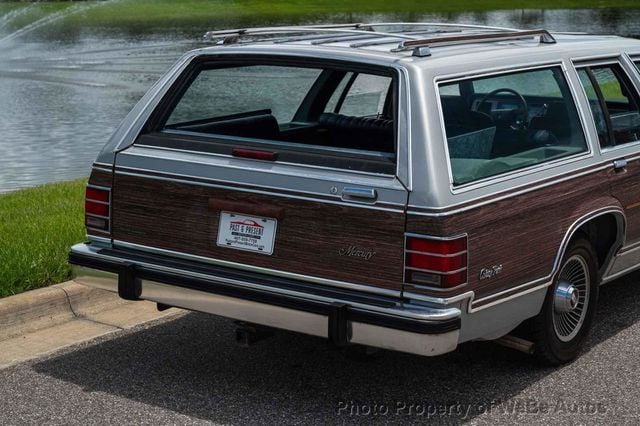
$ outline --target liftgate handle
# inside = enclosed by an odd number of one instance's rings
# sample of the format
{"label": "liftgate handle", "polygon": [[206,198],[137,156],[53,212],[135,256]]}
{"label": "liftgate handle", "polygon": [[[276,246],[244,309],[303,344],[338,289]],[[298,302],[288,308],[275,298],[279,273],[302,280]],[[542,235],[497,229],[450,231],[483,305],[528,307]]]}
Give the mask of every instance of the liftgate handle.
{"label": "liftgate handle", "polygon": [[349,187],[345,187],[342,192],[342,199],[355,199],[370,200],[372,201],[377,199],[377,191],[373,188],[365,188]]}

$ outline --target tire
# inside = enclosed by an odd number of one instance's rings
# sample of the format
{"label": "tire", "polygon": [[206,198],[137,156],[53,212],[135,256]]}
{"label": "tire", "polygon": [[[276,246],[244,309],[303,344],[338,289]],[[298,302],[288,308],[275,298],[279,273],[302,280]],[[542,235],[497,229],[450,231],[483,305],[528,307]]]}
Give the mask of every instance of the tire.
{"label": "tire", "polygon": [[531,320],[532,339],[534,343],[534,357],[543,364],[556,366],[567,363],[575,359],[581,349],[591,326],[596,309],[599,288],[597,258],[592,245],[586,238],[579,235],[569,246],[563,258],[558,272],[549,288],[541,312]]}

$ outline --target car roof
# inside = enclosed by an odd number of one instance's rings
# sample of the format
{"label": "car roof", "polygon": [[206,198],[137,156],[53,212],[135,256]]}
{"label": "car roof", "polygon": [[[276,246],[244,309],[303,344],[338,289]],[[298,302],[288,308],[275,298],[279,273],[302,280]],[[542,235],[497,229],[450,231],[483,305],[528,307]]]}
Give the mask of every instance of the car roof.
{"label": "car roof", "polygon": [[447,64],[464,62],[486,62],[488,58],[495,61],[542,55],[556,58],[565,57],[591,57],[623,51],[640,54],[640,40],[604,35],[591,35],[575,33],[549,32],[545,30],[521,30],[509,28],[443,23],[363,23],[318,26],[269,27],[214,31],[207,33],[204,38],[215,45],[198,51],[202,53],[265,53],[298,55],[320,58],[331,58],[394,63],[399,62],[411,63],[420,67],[436,67]]}

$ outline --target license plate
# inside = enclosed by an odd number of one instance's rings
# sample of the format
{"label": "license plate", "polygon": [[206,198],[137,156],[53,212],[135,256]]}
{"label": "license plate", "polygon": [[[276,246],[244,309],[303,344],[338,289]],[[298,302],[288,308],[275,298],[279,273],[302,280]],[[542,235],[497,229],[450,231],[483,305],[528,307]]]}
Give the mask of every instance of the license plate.
{"label": "license plate", "polygon": [[237,213],[226,212],[222,211],[220,217],[217,241],[218,246],[225,247],[271,255],[273,251],[274,244],[277,225],[277,220],[273,218],[267,218],[255,216],[249,216]]}

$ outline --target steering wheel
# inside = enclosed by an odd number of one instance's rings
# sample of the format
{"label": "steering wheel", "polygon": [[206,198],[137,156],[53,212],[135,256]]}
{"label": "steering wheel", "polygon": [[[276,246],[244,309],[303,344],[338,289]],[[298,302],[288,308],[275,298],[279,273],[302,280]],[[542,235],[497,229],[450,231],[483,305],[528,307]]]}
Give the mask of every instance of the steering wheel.
{"label": "steering wheel", "polygon": [[529,107],[524,97],[515,90],[508,88],[500,88],[490,92],[480,99],[480,101],[471,109],[476,112],[482,112],[481,107],[491,98],[500,93],[508,93],[514,95],[521,105],[518,109],[505,112],[491,113],[492,117],[497,121],[507,122],[512,130],[526,130],[528,126],[528,121]]}

